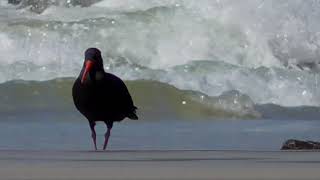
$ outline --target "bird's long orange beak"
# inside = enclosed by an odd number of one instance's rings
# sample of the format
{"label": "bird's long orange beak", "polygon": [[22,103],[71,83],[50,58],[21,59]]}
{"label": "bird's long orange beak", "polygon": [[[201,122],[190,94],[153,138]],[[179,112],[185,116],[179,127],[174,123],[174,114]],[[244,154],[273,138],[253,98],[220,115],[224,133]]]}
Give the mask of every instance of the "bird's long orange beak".
{"label": "bird's long orange beak", "polygon": [[87,75],[90,71],[92,68],[94,63],[92,63],[94,62],[90,60],[86,60],[85,66],[85,70],[84,70],[81,80],[82,85],[86,79]]}

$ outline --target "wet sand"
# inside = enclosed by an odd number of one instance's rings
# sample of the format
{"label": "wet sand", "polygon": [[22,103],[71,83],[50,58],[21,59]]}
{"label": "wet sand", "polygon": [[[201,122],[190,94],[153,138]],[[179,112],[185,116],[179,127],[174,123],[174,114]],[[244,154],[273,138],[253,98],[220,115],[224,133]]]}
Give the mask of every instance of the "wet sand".
{"label": "wet sand", "polygon": [[250,179],[254,180],[263,179],[295,179],[299,180],[320,179],[320,152],[265,152],[243,151],[141,151],[100,151],[96,152],[92,151],[36,151],[14,150],[0,150],[0,179],[8,179],[13,180],[18,179],[49,180],[58,179],[118,179],[222,179],[226,180],[241,179],[246,180]]}

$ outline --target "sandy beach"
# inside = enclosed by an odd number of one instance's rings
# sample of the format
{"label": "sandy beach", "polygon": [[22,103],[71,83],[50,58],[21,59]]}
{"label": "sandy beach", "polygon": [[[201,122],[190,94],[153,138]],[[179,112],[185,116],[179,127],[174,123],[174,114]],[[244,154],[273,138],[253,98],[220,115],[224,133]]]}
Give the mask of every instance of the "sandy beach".
{"label": "sandy beach", "polygon": [[104,152],[100,151],[96,152],[92,151],[42,151],[8,150],[0,150],[0,169],[1,179],[43,179],[138,179],[231,179],[298,179],[308,180],[311,179],[320,179],[320,152],[265,152],[243,151],[182,151],[178,150],[172,151],[108,151]]}

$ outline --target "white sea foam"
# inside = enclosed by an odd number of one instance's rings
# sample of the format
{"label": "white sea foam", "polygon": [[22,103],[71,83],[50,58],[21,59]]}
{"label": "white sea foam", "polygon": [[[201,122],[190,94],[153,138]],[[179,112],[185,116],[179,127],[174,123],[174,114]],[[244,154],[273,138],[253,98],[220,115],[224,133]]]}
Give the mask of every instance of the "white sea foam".
{"label": "white sea foam", "polygon": [[169,83],[183,89],[197,90],[215,96],[227,91],[236,90],[248,95],[257,103],[273,103],[288,106],[313,105],[319,106],[320,94],[317,90],[319,75],[318,65],[320,56],[319,11],[319,4],[314,1],[291,0],[285,1],[272,0],[268,1],[252,0],[245,1],[227,0],[223,1],[199,0],[167,0],[163,1],[129,0],[122,1],[112,0],[100,1],[88,7],[81,7],[82,3],[90,4],[86,1],[80,1],[80,6],[71,6],[66,2],[52,3],[48,1],[40,14],[29,11],[32,1],[25,1],[25,8],[19,8],[12,6],[7,6],[2,0],[0,4],[0,65],[1,83],[12,79],[43,80],[67,76],[76,76],[81,68],[83,59],[83,53],[86,48],[94,46],[102,49],[106,68],[126,79],[151,79]]}

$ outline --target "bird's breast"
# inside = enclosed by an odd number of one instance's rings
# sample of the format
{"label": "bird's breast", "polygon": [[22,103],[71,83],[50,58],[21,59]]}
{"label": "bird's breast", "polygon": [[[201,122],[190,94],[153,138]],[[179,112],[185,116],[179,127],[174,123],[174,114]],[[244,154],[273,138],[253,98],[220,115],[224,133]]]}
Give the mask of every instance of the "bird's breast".
{"label": "bird's breast", "polygon": [[95,75],[95,80],[99,82],[101,82],[105,81],[105,77],[104,72],[96,72]]}

